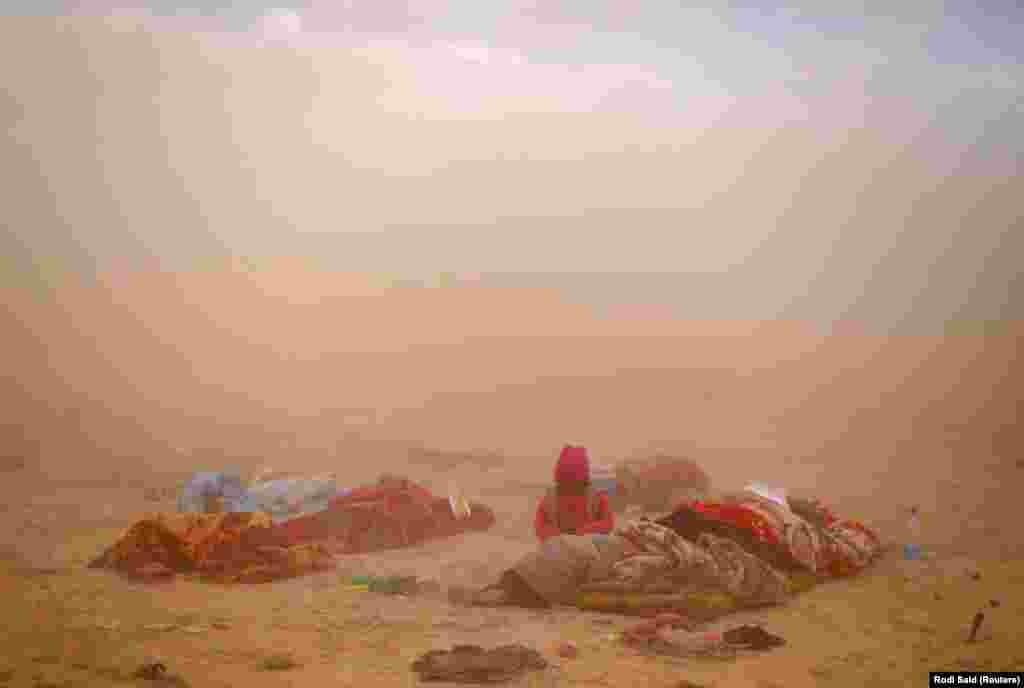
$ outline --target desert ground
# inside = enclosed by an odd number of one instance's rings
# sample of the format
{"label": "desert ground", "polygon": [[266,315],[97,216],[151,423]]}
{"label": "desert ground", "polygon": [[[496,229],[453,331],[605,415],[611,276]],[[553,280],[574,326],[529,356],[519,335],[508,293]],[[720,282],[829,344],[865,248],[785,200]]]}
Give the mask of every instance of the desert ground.
{"label": "desert ground", "polygon": [[[923,685],[926,671],[953,668],[1024,669],[1024,542],[1019,529],[1019,494],[1024,481],[1018,324],[886,337],[865,329],[828,333],[795,323],[603,321],[544,292],[373,290],[304,274],[261,279],[212,270],[189,275],[139,275],[99,287],[70,283],[13,302],[4,328],[8,358],[0,572],[6,619],[0,630],[0,686],[127,686],[138,663],[156,657],[189,686],[415,686],[409,664],[419,653],[459,643],[523,642],[549,655],[553,668],[526,681],[529,685],[672,686],[804,686]],[[758,479],[817,496],[881,531],[887,555],[862,577],[819,586],[786,606],[722,619],[720,627],[754,618],[787,639],[786,648],[754,657],[672,659],[640,655],[613,640],[629,619],[574,610],[462,609],[431,597],[400,598],[345,590],[346,578],[358,573],[408,573],[448,583],[487,583],[534,544],[531,517],[564,442],[585,443],[597,458],[612,463],[655,442],[698,460],[719,489]],[[141,515],[174,505],[147,500],[147,488],[177,489],[193,470],[253,470],[266,465],[302,472],[334,471],[342,485],[363,485],[385,471],[401,473],[443,492],[453,478],[468,495],[493,507],[499,520],[494,529],[412,549],[341,559],[337,572],[266,585],[219,588],[184,579],[148,588],[84,566]],[[906,511],[913,504],[923,511],[925,560],[901,561]],[[983,642],[963,642],[972,615],[996,598]],[[559,638],[577,642],[579,657],[560,660],[550,649]],[[427,461],[415,448],[437,449]]]}

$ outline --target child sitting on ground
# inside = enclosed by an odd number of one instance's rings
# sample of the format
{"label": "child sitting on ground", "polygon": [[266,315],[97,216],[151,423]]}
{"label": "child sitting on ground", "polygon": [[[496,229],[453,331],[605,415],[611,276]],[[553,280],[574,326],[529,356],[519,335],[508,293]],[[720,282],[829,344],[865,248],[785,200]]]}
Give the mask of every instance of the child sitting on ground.
{"label": "child sitting on ground", "polygon": [[552,536],[563,534],[585,535],[610,533],[614,527],[614,517],[610,508],[607,494],[592,487],[590,480],[590,464],[588,452],[584,447],[567,445],[562,449],[555,468],[555,485],[542,499],[537,510],[535,520],[535,532],[541,542]]}

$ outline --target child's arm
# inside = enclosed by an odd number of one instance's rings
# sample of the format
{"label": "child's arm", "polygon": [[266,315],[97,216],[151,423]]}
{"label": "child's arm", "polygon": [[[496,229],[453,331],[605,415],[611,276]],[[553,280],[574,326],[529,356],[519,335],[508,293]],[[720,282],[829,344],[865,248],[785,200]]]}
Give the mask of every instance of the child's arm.
{"label": "child's arm", "polygon": [[549,522],[544,498],[542,498],[537,509],[535,519],[535,530],[538,540],[542,542],[551,537],[559,535],[561,531],[558,526]]}
{"label": "child's arm", "polygon": [[582,530],[580,534],[609,534],[614,528],[614,515],[610,508],[608,496],[603,492],[597,495],[597,507],[595,516],[595,520],[587,524]]}

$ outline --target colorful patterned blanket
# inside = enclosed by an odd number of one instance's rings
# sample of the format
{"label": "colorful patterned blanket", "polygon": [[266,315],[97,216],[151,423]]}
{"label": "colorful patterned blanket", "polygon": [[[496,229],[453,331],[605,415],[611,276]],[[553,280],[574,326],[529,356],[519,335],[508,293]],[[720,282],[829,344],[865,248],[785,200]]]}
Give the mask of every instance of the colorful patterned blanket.
{"label": "colorful patterned blanket", "polygon": [[[644,519],[621,527],[609,536],[559,536],[548,541],[538,552],[522,558],[513,570],[546,600],[562,603],[569,597],[581,608],[642,614],[676,610],[711,619],[736,609],[783,603],[793,595],[812,586],[820,579],[855,574],[869,565],[882,552],[878,535],[858,521],[838,519],[824,508],[811,503],[792,509],[743,499],[720,503],[694,503],[657,522]],[[611,563],[601,561],[613,555]]]}
{"label": "colorful patterned blanket", "polygon": [[115,543],[91,563],[89,567],[114,569],[128,576],[151,582],[170,578],[177,574],[197,574],[205,581],[228,583],[258,583],[293,577],[334,568],[333,559],[325,549],[313,544],[278,547],[265,545],[262,537],[272,526],[269,516],[261,513],[234,512],[221,514],[158,514],[138,521]]}
{"label": "colorful patterned blanket", "polygon": [[756,541],[770,547],[780,548],[788,557],[819,577],[841,577],[863,570],[877,555],[881,549],[881,542],[877,534],[859,521],[839,518],[818,500],[791,500],[788,507],[754,495],[745,494],[715,502],[693,501],[688,507],[708,519],[727,524],[747,533]]}
{"label": "colorful patterned blanket", "polygon": [[470,518],[456,519],[446,498],[438,498],[424,488],[401,479],[388,479],[376,485],[360,488],[332,499],[326,509],[276,523],[265,511],[235,511],[217,514],[186,513],[153,515],[137,522],[115,543],[91,563],[92,567],[113,569],[148,582],[166,579],[180,573],[196,573],[204,580],[222,582],[266,582],[334,568],[334,554],[349,554],[412,546],[434,539],[490,528],[495,522],[493,511],[481,504],[472,504]]}

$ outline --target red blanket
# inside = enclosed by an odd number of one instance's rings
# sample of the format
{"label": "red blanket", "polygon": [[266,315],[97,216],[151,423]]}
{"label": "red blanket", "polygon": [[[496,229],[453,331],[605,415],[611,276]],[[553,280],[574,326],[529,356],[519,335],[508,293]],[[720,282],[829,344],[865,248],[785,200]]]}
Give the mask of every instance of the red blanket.
{"label": "red blanket", "polygon": [[762,543],[787,549],[793,558],[802,563],[811,571],[822,577],[842,577],[862,571],[881,551],[881,542],[877,533],[859,521],[840,518],[817,499],[807,502],[807,508],[814,513],[813,523],[795,515],[787,509],[781,509],[761,500],[751,499],[747,501],[693,502],[688,506],[709,518],[732,525],[751,534]]}
{"label": "red blanket", "polygon": [[742,503],[724,503],[695,501],[689,506],[709,518],[724,522],[752,533],[759,540],[767,544],[776,545],[782,544],[782,535],[777,524],[771,522],[761,514]]}
{"label": "red blanket", "polygon": [[481,504],[471,504],[471,517],[461,520],[454,518],[447,497],[437,497],[423,487],[407,481],[400,481],[395,483],[358,488],[349,494],[332,500],[326,510],[275,525],[268,534],[279,547],[303,542],[322,541],[336,553],[359,553],[410,546],[435,539],[457,535],[465,532],[487,530],[495,524],[495,517],[492,510]]}

